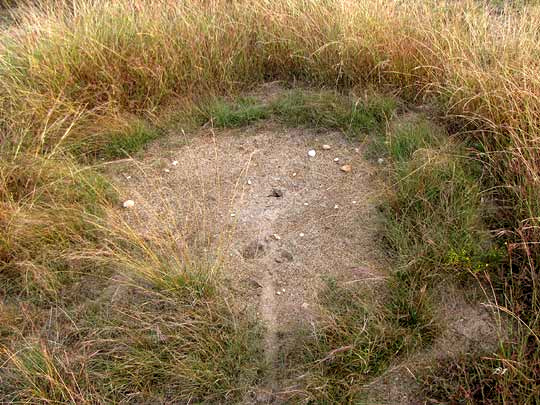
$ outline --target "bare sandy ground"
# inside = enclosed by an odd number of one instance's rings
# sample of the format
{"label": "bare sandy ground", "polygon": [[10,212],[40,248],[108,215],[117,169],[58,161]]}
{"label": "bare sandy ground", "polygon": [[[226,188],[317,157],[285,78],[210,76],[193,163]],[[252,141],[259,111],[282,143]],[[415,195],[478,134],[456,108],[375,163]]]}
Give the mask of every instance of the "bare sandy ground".
{"label": "bare sandy ground", "polygon": [[[266,382],[254,400],[264,402],[282,388],[276,385],[280,378],[276,358],[281,336],[297,325],[315,323],[318,313],[317,294],[327,276],[350,282],[368,282],[382,279],[385,271],[376,239],[377,228],[375,206],[377,195],[371,181],[374,168],[363,158],[361,145],[351,143],[339,132],[318,133],[311,130],[286,128],[270,122],[260,126],[234,130],[205,130],[190,139],[183,135],[166,139],[155,145],[141,161],[128,163],[117,169],[115,177],[125,197],[136,201],[130,215],[137,215],[141,233],[179,232],[179,243],[189,243],[192,250],[219,250],[225,275],[236,298],[236,304],[256,311],[266,326],[265,355],[270,367]],[[341,166],[351,165],[351,172],[342,171]],[[316,150],[314,158],[308,155],[309,150]]]}
{"label": "bare sandy ground", "polygon": [[[269,371],[261,383],[249,393],[245,403],[283,403],[281,393],[287,389],[278,356],[283,336],[290,336],[298,326],[315,328],[319,311],[317,296],[326,278],[331,277],[345,283],[361,283],[368,287],[385,279],[390,268],[377,236],[380,225],[375,207],[380,202],[382,186],[377,183],[375,172],[380,168],[365,161],[361,144],[349,141],[341,133],[287,128],[271,121],[246,128],[231,130],[203,129],[192,135],[174,134],[157,142],[139,159],[113,166],[112,174],[125,199],[132,199],[136,205],[126,213],[141,234],[155,240],[162,235],[174,240],[182,254],[208,258],[212,271],[220,271],[231,297],[231,304],[243,311],[254,311],[266,327],[264,349]],[[401,404],[420,403],[409,394],[414,381],[415,365],[438,356],[461,350],[470,343],[487,341],[495,335],[485,312],[463,300],[462,294],[446,292],[446,305],[440,309],[441,316],[448,321],[448,327],[433,347],[405,363],[401,362],[367,387],[373,392],[374,403]],[[352,166],[349,173],[339,169],[346,164]],[[315,150],[315,157],[308,156],[308,150]]]}

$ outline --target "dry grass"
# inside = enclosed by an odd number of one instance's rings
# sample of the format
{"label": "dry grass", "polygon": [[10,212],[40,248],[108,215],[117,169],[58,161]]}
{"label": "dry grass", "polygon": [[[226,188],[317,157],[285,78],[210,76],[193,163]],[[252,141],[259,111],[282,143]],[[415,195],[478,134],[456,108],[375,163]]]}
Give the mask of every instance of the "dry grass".
{"label": "dry grass", "polygon": [[[485,195],[499,207],[491,226],[508,246],[508,262],[492,273],[500,281],[502,307],[518,318],[514,341],[501,354],[508,367],[517,370],[515,375],[538,376],[538,280],[540,192],[540,156],[538,142],[540,131],[540,7],[534,4],[503,8],[478,1],[391,1],[316,0],[158,1],[129,0],[109,1],[80,0],[72,2],[42,0],[20,8],[14,17],[16,22],[2,29],[0,38],[0,260],[5,307],[24,295],[34,305],[44,305],[43,297],[61,299],[64,288],[82,274],[100,274],[111,256],[132,257],[115,248],[104,258],[87,252],[100,252],[116,232],[104,225],[95,227],[114,198],[94,170],[73,164],[72,157],[82,149],[98,155],[107,149],[109,134],[133,125],[125,119],[130,113],[153,120],[158,108],[175,99],[197,101],[210,95],[234,92],[268,80],[304,81],[317,86],[363,89],[366,84],[397,92],[408,101],[434,103],[457,132],[467,133],[480,150],[491,191]],[[72,374],[57,380],[64,385],[47,388],[50,400],[77,400],[78,387],[71,387]],[[62,367],[44,366],[44,382],[63,375]],[[40,364],[50,364],[51,350],[40,348]],[[136,149],[152,136],[139,135],[132,148]],[[134,144],[113,144],[114,152]],[[516,383],[524,390],[531,376]]]}

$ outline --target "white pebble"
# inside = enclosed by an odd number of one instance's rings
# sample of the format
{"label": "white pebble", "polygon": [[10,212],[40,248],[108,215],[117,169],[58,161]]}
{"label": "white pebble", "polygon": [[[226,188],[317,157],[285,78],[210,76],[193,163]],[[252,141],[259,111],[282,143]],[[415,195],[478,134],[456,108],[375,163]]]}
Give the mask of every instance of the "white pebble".
{"label": "white pebble", "polygon": [[334,209],[338,209],[340,207],[336,204],[334,207]]}
{"label": "white pebble", "polygon": [[294,177],[298,174],[295,172],[291,175]]}
{"label": "white pebble", "polygon": [[353,204],[357,204],[357,201],[353,200],[352,203]]}
{"label": "white pebble", "polygon": [[335,159],[334,157],[334,162],[339,162],[339,158],[337,156]]}
{"label": "white pebble", "polygon": [[382,158],[378,158],[377,162],[379,163],[377,164],[383,164],[384,163],[384,159]]}
{"label": "white pebble", "polygon": [[287,291],[283,288],[282,287],[282,292],[283,292]]}
{"label": "white pebble", "polygon": [[136,203],[132,200],[127,200],[123,202],[123,207],[126,208],[132,208],[135,204]]}
{"label": "white pebble", "polygon": [[316,151],[312,149],[313,150],[310,150],[308,151],[308,155],[311,157],[315,157],[316,155]]}
{"label": "white pebble", "polygon": [[231,213],[230,215],[231,217],[235,217],[237,215],[235,213]]}
{"label": "white pebble", "polygon": [[309,304],[305,302],[301,305],[303,309],[307,309],[309,306]]}
{"label": "white pebble", "polygon": [[307,206],[310,205],[306,202],[305,201],[303,205],[305,206]]}
{"label": "white pebble", "polygon": [[304,233],[300,233],[299,235],[300,237],[304,237],[305,236]]}
{"label": "white pebble", "polygon": [[247,184],[250,185],[252,184],[251,180],[247,180]]}
{"label": "white pebble", "polygon": [[360,152],[360,149],[359,148],[355,148],[355,152],[358,153]]}
{"label": "white pebble", "polygon": [[176,160],[175,159],[172,163],[173,167],[174,166],[178,165],[178,161]]}
{"label": "white pebble", "polygon": [[331,146],[327,144],[325,144],[321,147],[325,150],[327,150],[331,149]]}
{"label": "white pebble", "polygon": [[169,173],[170,171],[170,170],[166,168],[165,170],[164,168],[164,172]]}
{"label": "white pebble", "polygon": [[278,234],[274,234],[272,235],[275,240],[281,240],[281,238]]}
{"label": "white pebble", "polygon": [[281,295],[281,291],[277,291],[276,293],[277,295]]}

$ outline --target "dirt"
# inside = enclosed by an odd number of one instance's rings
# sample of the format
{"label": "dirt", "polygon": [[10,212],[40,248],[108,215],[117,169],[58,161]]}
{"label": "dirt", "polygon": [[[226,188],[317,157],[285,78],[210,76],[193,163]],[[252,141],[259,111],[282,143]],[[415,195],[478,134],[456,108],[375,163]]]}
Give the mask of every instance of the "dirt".
{"label": "dirt", "polygon": [[[305,129],[289,129],[271,121],[251,127],[233,130],[203,129],[191,135],[172,135],[154,144],[140,159],[113,165],[112,175],[120,187],[123,198],[134,200],[136,206],[126,211],[129,221],[146,238],[157,241],[162,234],[172,235],[183,254],[203,256],[218,264],[211,271],[220,271],[231,294],[232,303],[242,311],[254,311],[265,325],[264,351],[268,369],[261,384],[248,393],[245,403],[283,403],[281,393],[288,388],[278,359],[283,336],[289,336],[301,325],[313,328],[319,315],[317,296],[326,278],[333,277],[345,283],[370,283],[385,279],[390,267],[377,237],[380,225],[375,207],[382,197],[375,175],[379,167],[364,160],[362,145],[348,140],[340,132],[321,132]],[[470,342],[479,337],[477,329],[488,328],[490,321],[474,307],[457,299],[449,301],[440,314],[449,320],[446,334],[430,349],[409,362],[398,363],[366,388],[372,391],[373,403],[418,404],[411,392],[415,382],[415,364],[445,352],[451,342]],[[339,169],[344,165],[351,165],[350,173]],[[307,156],[310,149],[316,150],[316,157]],[[493,329],[485,329],[485,335],[492,336]],[[322,149],[324,144],[332,146],[329,150]]]}
{"label": "dirt", "polygon": [[[218,244],[227,270],[223,275],[229,282],[238,302],[256,311],[266,326],[265,354],[270,370],[263,385],[252,392],[253,398],[262,403],[273,400],[274,393],[279,392],[280,370],[277,357],[280,337],[298,325],[314,323],[318,314],[317,294],[327,276],[349,281],[369,282],[364,275],[381,275],[385,272],[376,238],[377,227],[375,207],[378,188],[372,184],[374,168],[363,158],[361,145],[349,141],[339,132],[316,133],[312,130],[285,128],[273,122],[261,126],[238,130],[203,131],[190,138],[163,140],[148,151],[142,161],[124,164],[116,170],[116,181],[123,186],[124,198],[135,200],[135,206],[128,215],[138,218],[141,233],[154,238],[161,232],[172,232],[171,222],[182,222],[177,218],[187,218],[190,212],[198,212],[204,219],[195,224],[188,219],[183,221],[180,240],[189,240],[190,228],[202,233],[207,244],[202,249]],[[339,169],[347,163],[353,168],[348,174]],[[157,220],[170,224],[164,229],[153,222]],[[307,156],[310,149],[316,150],[316,157]],[[331,145],[331,149],[323,151],[322,144]]]}

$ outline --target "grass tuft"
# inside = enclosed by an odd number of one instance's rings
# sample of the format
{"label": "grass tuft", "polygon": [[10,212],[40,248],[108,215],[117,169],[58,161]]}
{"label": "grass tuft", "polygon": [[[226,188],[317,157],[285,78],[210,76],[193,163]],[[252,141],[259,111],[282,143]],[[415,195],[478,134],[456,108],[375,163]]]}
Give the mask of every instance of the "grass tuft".
{"label": "grass tuft", "polygon": [[105,144],[102,148],[101,156],[107,159],[122,158],[122,157],[131,156],[140,151],[150,142],[161,136],[160,131],[143,122],[137,121],[129,126],[125,131],[112,133],[108,136]]}
{"label": "grass tuft", "polygon": [[272,104],[272,109],[275,115],[286,124],[292,126],[306,126],[318,128],[337,129],[352,136],[358,136],[374,130],[381,130],[396,108],[396,103],[394,99],[380,96],[375,96],[366,100],[348,98],[336,92],[328,91],[306,91],[294,90],[287,93]]}
{"label": "grass tuft", "polygon": [[81,170],[68,160],[47,159],[25,156],[19,156],[16,160],[0,163],[0,194],[4,198],[0,208],[0,287],[5,294],[22,293],[44,301],[53,298],[61,286],[74,281],[83,273],[92,269],[91,259],[87,262],[83,261],[74,266],[73,257],[77,257],[77,251],[89,249],[97,244],[102,232],[95,224],[95,217],[104,214],[104,206],[116,200],[116,195],[111,185],[100,175],[90,169]]}
{"label": "grass tuft", "polygon": [[196,303],[189,304],[176,293],[164,295],[143,290],[132,291],[129,300],[114,308],[112,312],[105,308],[98,314],[98,320],[94,317],[89,327],[97,322],[96,340],[91,344],[100,353],[91,359],[89,367],[93,375],[99,379],[102,398],[112,402],[120,402],[133,398],[153,402],[177,402],[198,401],[208,402],[237,401],[245,394],[247,387],[256,384],[263,360],[260,345],[262,329],[253,319],[246,316],[238,318],[225,303],[208,294]]}
{"label": "grass tuft", "polygon": [[[297,372],[303,376],[304,389],[300,395],[305,401],[320,403],[357,403],[365,398],[366,392],[363,386],[374,377],[384,372],[391,363],[421,347],[428,345],[437,331],[430,318],[428,306],[425,302],[414,310],[414,315],[410,311],[414,303],[408,302],[408,286],[402,277],[394,277],[389,290],[368,291],[364,288],[344,285],[330,279],[319,297],[323,312],[319,325],[308,332],[282,355],[285,359],[285,367],[301,364]],[[403,313],[404,307],[398,307],[398,302],[406,306],[407,315]],[[385,304],[388,299],[391,304]]]}
{"label": "grass tuft", "polygon": [[380,153],[388,160],[388,178],[393,190],[389,192],[389,201],[383,208],[386,218],[385,226],[386,232],[385,237],[401,263],[427,273],[433,270],[453,270],[466,277],[471,273],[483,272],[491,266],[496,267],[503,255],[492,241],[485,224],[486,208],[483,202],[480,185],[477,180],[481,167],[477,159],[467,151],[464,145],[448,138],[440,128],[435,128],[420,117],[419,121],[407,122],[388,132],[388,136],[374,140]]}
{"label": "grass tuft", "polygon": [[255,99],[247,97],[248,98],[241,98],[232,103],[228,103],[223,100],[217,100],[209,106],[206,114],[213,125],[214,126],[220,128],[233,128],[245,126],[268,118],[270,114],[268,107],[258,102]]}

